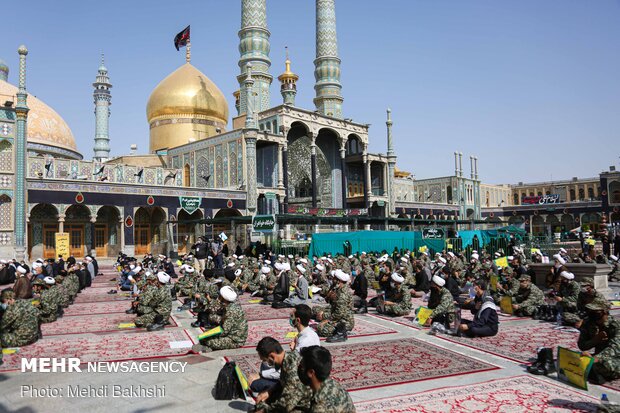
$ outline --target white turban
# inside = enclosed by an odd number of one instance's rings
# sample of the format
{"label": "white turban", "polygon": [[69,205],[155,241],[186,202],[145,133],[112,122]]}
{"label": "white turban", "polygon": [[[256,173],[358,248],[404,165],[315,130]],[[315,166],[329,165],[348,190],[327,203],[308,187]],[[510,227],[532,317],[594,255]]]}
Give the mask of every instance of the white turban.
{"label": "white turban", "polygon": [[227,301],[232,303],[233,302],[237,299],[237,293],[229,286],[225,286],[221,288],[219,292],[222,297],[223,298]]}
{"label": "white turban", "polygon": [[559,249],[560,253],[562,253],[566,254],[567,252],[567,250],[563,248],[561,248]]}
{"label": "white turban", "polygon": [[54,278],[50,276],[45,276],[43,280],[46,284],[50,285],[54,285],[55,284],[55,280]]}
{"label": "white turban", "polygon": [[403,283],[405,278],[396,273],[394,273],[391,275],[391,279],[395,282],[399,283]]}
{"label": "white turban", "polygon": [[304,274],[306,271],[306,269],[300,264],[296,266],[296,268],[300,273]]}
{"label": "white turban", "polygon": [[558,254],[557,254],[552,257],[562,265],[565,265],[566,263],[566,261]]}
{"label": "white turban", "polygon": [[443,287],[445,284],[445,280],[442,278],[436,275],[435,274],[432,278],[432,282],[441,287]]}
{"label": "white turban", "polygon": [[194,273],[195,269],[191,266],[187,266],[185,270],[186,273]]}
{"label": "white turban", "polygon": [[574,274],[567,271],[562,271],[560,274],[560,276],[567,279],[568,280],[573,280],[575,278]]}
{"label": "white turban", "polygon": [[455,254],[454,253],[450,251],[451,252],[446,253],[451,257],[454,258],[455,256]]}
{"label": "white turban", "polygon": [[477,260],[479,259],[479,255],[477,253],[473,253],[471,256],[471,258]]}
{"label": "white turban", "polygon": [[446,264],[447,262],[447,260],[445,258],[441,257],[439,257],[438,260],[440,262],[443,264]]}
{"label": "white turban", "polygon": [[271,261],[270,260],[266,260],[265,259],[264,264],[269,265],[271,264]]}
{"label": "white turban", "polygon": [[231,268],[235,266],[235,263],[232,262],[228,264],[227,267],[231,267]]}
{"label": "white turban", "polygon": [[303,258],[302,257],[299,261],[302,263],[306,264],[308,263],[307,259]]}
{"label": "white turban", "polygon": [[134,268],[133,271],[135,273],[137,273],[141,271],[143,269],[139,266],[138,266]]}
{"label": "white turban", "polygon": [[17,268],[17,272],[21,273],[22,274],[26,274],[27,272],[25,268],[21,266],[18,266]]}
{"label": "white turban", "polygon": [[325,267],[323,265],[319,264],[318,263],[315,267],[316,269],[320,271],[324,271],[325,269]]}
{"label": "white turban", "polygon": [[241,269],[237,269],[234,273],[237,278],[240,274],[241,276],[242,271]]}
{"label": "white turban", "polygon": [[170,280],[170,276],[166,273],[162,271],[161,271],[157,273],[157,277],[160,283],[165,284],[167,284]]}
{"label": "white turban", "polygon": [[345,282],[349,282],[350,280],[350,275],[346,273],[339,269],[334,272],[334,276],[341,281]]}
{"label": "white turban", "polygon": [[263,266],[261,269],[261,273],[266,274],[268,274],[270,272],[270,268],[266,266]]}

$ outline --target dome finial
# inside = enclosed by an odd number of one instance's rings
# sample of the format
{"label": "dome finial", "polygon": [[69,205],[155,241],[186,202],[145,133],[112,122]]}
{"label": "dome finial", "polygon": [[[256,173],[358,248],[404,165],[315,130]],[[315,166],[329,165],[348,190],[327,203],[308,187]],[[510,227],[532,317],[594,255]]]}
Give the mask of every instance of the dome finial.
{"label": "dome finial", "polygon": [[191,44],[189,40],[190,39],[188,39],[186,47],[186,63],[190,63],[191,59]]}

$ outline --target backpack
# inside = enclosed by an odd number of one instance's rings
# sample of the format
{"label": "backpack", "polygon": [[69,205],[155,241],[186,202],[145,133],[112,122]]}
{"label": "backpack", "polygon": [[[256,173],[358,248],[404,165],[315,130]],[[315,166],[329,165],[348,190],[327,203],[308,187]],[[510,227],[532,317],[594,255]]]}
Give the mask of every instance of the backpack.
{"label": "backpack", "polygon": [[231,400],[237,398],[243,398],[245,397],[235,370],[236,365],[235,362],[227,362],[220,371],[214,388],[214,398],[217,400]]}

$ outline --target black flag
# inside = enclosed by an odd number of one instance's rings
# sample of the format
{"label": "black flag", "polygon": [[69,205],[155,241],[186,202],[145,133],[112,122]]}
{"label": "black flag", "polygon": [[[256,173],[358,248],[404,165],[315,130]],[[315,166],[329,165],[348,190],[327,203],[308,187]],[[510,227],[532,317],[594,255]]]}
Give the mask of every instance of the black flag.
{"label": "black flag", "polygon": [[188,25],[185,29],[176,35],[174,39],[174,44],[177,51],[178,51],[180,47],[183,47],[187,45],[187,44],[190,40],[190,26]]}

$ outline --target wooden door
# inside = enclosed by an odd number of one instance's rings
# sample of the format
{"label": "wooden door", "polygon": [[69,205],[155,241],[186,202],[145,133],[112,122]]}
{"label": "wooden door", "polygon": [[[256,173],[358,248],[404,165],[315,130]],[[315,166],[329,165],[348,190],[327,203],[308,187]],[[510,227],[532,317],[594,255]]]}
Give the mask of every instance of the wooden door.
{"label": "wooden door", "polygon": [[68,227],[65,231],[69,233],[70,250],[70,254],[76,257],[83,257],[85,253],[84,252],[84,225],[73,225]]}
{"label": "wooden door", "polygon": [[108,255],[107,251],[108,241],[108,230],[106,225],[96,225],[95,230],[94,239],[96,254],[97,257],[107,257]]}
{"label": "wooden door", "polygon": [[151,241],[150,227],[147,225],[135,225],[135,255],[138,256],[143,255],[150,252],[150,239]]}
{"label": "wooden door", "polygon": [[55,243],[55,235],[58,230],[57,226],[53,225],[49,226],[45,225],[43,229],[43,258],[45,259],[52,258],[56,258]]}

